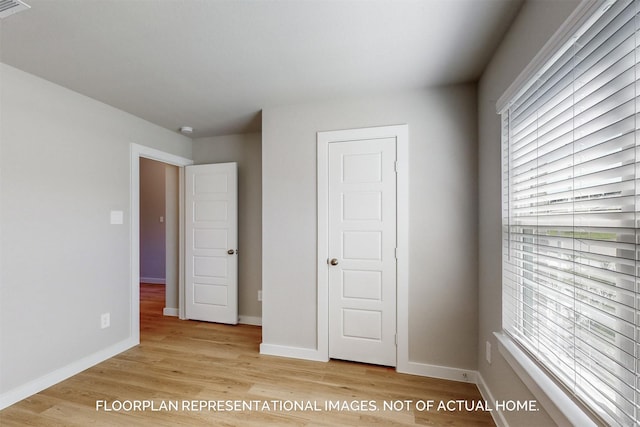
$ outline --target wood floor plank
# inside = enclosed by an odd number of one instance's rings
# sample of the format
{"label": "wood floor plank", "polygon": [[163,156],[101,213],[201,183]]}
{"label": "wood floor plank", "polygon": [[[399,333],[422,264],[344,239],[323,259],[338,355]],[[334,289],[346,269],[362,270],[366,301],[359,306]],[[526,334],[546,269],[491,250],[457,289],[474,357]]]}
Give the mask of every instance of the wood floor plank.
{"label": "wood floor plank", "polygon": [[[353,426],[370,425],[393,426],[423,425],[428,426],[494,426],[490,413],[482,411],[419,411],[414,402],[429,400],[437,401],[458,400],[478,401],[482,399],[475,385],[396,373],[392,368],[343,361],[317,362],[260,355],[261,327],[242,325],[235,326],[180,320],[162,315],[164,303],[164,285],[141,285],[141,344],[0,412],[0,423],[3,427],[22,426],[173,426],[177,425],[256,426],[272,425],[293,426]],[[146,402],[154,407],[143,410],[105,410],[104,405],[125,405]],[[233,405],[239,402],[256,402],[255,407],[225,410],[225,404]],[[385,410],[385,404],[399,403],[413,401],[402,409]],[[196,408],[200,402],[221,404],[221,408]],[[299,407],[286,407],[288,403]],[[178,409],[169,408],[174,403]]]}

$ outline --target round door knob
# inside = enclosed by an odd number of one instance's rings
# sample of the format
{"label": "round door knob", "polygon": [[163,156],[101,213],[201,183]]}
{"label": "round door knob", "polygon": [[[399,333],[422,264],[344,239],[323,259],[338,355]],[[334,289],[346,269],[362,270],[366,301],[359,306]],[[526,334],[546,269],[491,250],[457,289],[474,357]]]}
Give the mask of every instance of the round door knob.
{"label": "round door knob", "polygon": [[338,259],[334,258],[330,260],[330,264],[333,266],[335,266],[339,264]]}
{"label": "round door knob", "polygon": [[232,249],[230,249],[226,252],[230,255],[232,255],[236,252]]}

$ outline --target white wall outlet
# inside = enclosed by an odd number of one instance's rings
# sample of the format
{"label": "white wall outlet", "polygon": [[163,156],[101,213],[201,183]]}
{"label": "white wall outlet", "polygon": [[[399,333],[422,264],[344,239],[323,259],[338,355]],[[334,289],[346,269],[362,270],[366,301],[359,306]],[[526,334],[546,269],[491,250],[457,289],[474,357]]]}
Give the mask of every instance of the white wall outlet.
{"label": "white wall outlet", "polygon": [[263,301],[262,300],[262,290],[258,290],[258,297],[257,297],[259,302]]}
{"label": "white wall outlet", "polygon": [[124,222],[124,212],[119,210],[112,210],[110,213],[110,224],[115,225],[122,225]]}
{"label": "white wall outlet", "polygon": [[488,341],[486,341],[486,345],[485,352],[486,360],[488,364],[491,364],[491,343]]}
{"label": "white wall outlet", "polygon": [[101,316],[101,327],[102,329],[107,328],[110,326],[110,313],[103,313]]}

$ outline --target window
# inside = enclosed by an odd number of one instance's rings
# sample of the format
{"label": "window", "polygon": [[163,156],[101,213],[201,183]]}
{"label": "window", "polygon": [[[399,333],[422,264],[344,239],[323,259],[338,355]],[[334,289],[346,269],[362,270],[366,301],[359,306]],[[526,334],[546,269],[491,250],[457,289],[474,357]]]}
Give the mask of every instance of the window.
{"label": "window", "polygon": [[503,329],[573,395],[611,425],[640,425],[640,28],[640,0],[619,0],[608,4],[578,29],[574,35],[509,102],[502,111],[503,167]]}

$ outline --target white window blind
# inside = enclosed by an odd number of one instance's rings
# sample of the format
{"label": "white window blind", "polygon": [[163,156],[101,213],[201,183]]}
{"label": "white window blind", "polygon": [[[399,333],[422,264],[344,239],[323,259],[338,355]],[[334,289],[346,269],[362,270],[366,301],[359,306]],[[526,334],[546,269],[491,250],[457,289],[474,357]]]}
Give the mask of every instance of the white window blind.
{"label": "white window blind", "polygon": [[502,111],[503,171],[503,329],[571,393],[611,425],[631,426],[640,424],[640,49],[640,0],[618,0],[577,31],[576,35]]}

